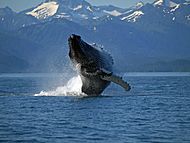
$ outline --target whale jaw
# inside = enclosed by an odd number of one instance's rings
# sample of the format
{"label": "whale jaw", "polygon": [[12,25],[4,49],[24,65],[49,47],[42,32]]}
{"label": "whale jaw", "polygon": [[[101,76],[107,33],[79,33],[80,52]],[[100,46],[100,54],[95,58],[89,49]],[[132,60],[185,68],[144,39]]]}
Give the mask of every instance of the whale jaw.
{"label": "whale jaw", "polygon": [[74,34],[70,36],[68,40],[69,46],[69,50],[70,48],[69,52],[69,56],[73,63],[78,64],[78,63],[82,64],[84,60],[83,61],[84,57],[84,54],[81,48],[80,43],[81,37],[77,35],[74,35]]}

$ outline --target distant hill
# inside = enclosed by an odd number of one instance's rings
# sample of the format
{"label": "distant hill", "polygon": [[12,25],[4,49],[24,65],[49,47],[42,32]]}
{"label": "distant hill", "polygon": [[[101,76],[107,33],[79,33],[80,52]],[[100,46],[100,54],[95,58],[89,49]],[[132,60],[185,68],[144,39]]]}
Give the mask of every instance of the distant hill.
{"label": "distant hill", "polygon": [[28,63],[25,61],[19,58],[4,51],[1,51],[0,54],[0,71],[1,73],[6,72],[4,73],[9,72],[9,73],[12,72],[18,72],[25,71],[28,67]]}
{"label": "distant hill", "polygon": [[62,72],[70,67],[70,62],[68,56],[68,48],[67,39],[73,33],[81,35],[84,40],[93,43],[103,45],[106,50],[113,55],[115,63],[115,70],[122,71],[190,71],[190,44],[189,40],[190,34],[190,1],[184,0],[171,0],[168,6],[161,0],[157,0],[150,4],[143,4],[141,1],[131,8],[125,9],[109,5],[110,6],[93,6],[89,3],[83,0],[48,0],[33,8],[17,13],[13,11],[8,7],[0,9],[0,67],[0,72]]}

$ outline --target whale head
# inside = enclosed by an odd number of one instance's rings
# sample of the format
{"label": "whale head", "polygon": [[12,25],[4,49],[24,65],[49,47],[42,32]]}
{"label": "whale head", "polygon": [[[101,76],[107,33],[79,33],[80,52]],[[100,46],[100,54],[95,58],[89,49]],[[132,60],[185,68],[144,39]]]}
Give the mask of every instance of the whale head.
{"label": "whale head", "polygon": [[80,68],[85,68],[85,71],[88,72],[95,72],[97,70],[98,66],[98,64],[96,58],[97,58],[94,54],[98,53],[97,52],[93,47],[82,40],[80,36],[73,34],[69,37],[68,41],[69,45],[69,56],[72,62],[76,65],[80,65]]}
{"label": "whale head", "polygon": [[83,47],[82,44],[81,37],[77,35],[72,34],[69,38],[68,40],[69,46],[69,56],[70,58],[75,64],[82,63],[84,62],[86,57],[84,52],[82,48]]}

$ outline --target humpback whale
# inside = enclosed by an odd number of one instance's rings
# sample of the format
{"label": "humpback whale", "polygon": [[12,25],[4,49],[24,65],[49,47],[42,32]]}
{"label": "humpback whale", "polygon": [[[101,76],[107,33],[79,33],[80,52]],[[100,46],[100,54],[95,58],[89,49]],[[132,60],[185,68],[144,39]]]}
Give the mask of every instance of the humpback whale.
{"label": "humpback whale", "polygon": [[68,38],[69,50],[69,55],[70,59],[76,68],[81,78],[82,82],[82,92],[90,96],[93,96],[100,95],[104,90],[110,83],[111,82],[113,82],[121,86],[127,91],[129,91],[131,87],[130,87],[128,83],[124,81],[121,77],[114,75],[112,71],[113,64],[113,60],[110,54],[109,54],[104,50],[101,48],[96,47],[95,45],[91,45],[83,41],[80,36],[73,34]]}

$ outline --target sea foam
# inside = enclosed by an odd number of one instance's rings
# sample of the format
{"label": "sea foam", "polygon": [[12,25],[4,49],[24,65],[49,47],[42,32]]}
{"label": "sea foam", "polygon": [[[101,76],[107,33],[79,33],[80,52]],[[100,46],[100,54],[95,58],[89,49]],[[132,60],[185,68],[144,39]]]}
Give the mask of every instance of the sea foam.
{"label": "sea foam", "polygon": [[60,86],[55,89],[56,90],[48,91],[41,91],[41,92],[34,95],[35,96],[85,96],[84,92],[83,94],[81,90],[82,85],[82,81],[79,75],[77,76],[76,76],[70,79],[65,86]]}

